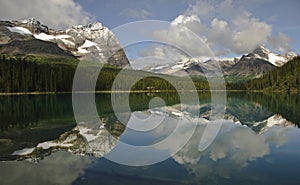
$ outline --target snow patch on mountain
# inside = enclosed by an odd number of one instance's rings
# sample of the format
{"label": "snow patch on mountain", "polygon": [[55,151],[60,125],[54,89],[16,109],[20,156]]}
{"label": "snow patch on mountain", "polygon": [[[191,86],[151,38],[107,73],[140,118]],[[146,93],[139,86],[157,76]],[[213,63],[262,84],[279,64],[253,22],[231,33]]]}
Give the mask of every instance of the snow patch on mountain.
{"label": "snow patch on mountain", "polygon": [[59,40],[63,39],[67,39],[71,37],[70,35],[50,35],[45,33],[41,33],[39,34],[34,34],[34,37],[37,39],[45,41],[51,41],[55,39],[59,39]]}
{"label": "snow patch on mountain", "polygon": [[88,40],[85,40],[84,44],[81,46],[79,47],[83,48],[87,48],[95,46],[97,46],[97,43],[91,41],[87,39]]}
{"label": "snow patch on mountain", "polygon": [[50,41],[56,38],[55,37],[55,36],[50,35],[43,33],[39,33],[41,34],[36,34],[33,36],[37,39],[45,41]]}
{"label": "snow patch on mountain", "polygon": [[90,52],[85,49],[79,47],[77,50],[78,51],[77,55],[79,53],[82,54],[86,54]]}
{"label": "snow patch on mountain", "polygon": [[101,51],[100,47],[99,49],[97,43],[91,41],[87,39],[82,46],[78,47],[77,49],[79,53],[86,54],[90,52],[91,51],[86,50],[91,47],[96,47],[98,51]]}
{"label": "snow patch on mountain", "polygon": [[268,57],[268,61],[274,65],[276,66],[280,66],[287,62],[285,58],[280,56],[278,56],[273,53],[269,53]]}
{"label": "snow patch on mountain", "polygon": [[27,28],[21,27],[5,27],[8,28],[11,32],[15,32],[23,35],[27,34],[28,35],[32,35],[32,34]]}

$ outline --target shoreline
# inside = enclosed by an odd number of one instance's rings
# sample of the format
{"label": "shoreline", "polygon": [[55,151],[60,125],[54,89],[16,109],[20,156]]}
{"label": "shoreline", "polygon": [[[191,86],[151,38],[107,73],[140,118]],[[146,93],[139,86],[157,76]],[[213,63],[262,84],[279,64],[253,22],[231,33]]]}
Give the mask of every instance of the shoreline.
{"label": "shoreline", "polygon": [[[186,93],[193,92],[201,92],[205,93],[210,92],[229,92],[230,91],[225,90],[182,90],[178,91],[174,90],[150,90],[152,91],[146,90],[133,90],[129,91],[125,90],[114,91],[108,90],[104,90],[102,91],[78,91],[72,92],[74,91],[66,92],[2,92],[1,91],[0,96],[4,96],[23,95],[41,95],[60,94],[74,94],[72,93],[79,94],[88,94],[93,93],[97,94],[116,93],[167,93],[184,92],[188,92]],[[244,92],[246,91],[240,90],[230,90],[231,93],[232,92]]]}
{"label": "shoreline", "polygon": [[[174,93],[178,91],[174,90],[151,90],[153,91],[145,90],[134,90],[128,91],[124,90],[114,91],[108,90],[105,90],[101,91],[81,91],[71,92],[73,91],[67,92],[2,92],[1,91],[0,96],[8,96],[27,95],[42,95],[61,94],[74,94],[72,93],[79,94],[88,94],[93,93],[98,94],[117,93]],[[281,93],[296,94],[300,92],[296,92],[272,91],[268,92],[260,90],[246,91],[248,90],[181,90],[177,92],[188,92],[186,93],[193,92],[201,93],[216,92],[226,92],[233,93],[237,92],[250,93],[277,93],[275,94]]]}

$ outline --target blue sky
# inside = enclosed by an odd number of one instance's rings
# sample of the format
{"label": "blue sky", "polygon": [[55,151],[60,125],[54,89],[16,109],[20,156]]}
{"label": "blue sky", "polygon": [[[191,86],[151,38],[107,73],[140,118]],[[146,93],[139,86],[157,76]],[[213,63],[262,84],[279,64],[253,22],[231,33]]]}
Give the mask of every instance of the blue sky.
{"label": "blue sky", "polygon": [[[180,15],[186,14],[187,10],[194,6],[200,6],[199,10],[201,10],[201,2],[203,2],[203,6],[208,3],[218,7],[223,1],[205,1],[183,0],[128,0],[124,1],[120,0],[103,0],[99,1],[95,0],[76,0],[76,2],[82,6],[84,10],[90,13],[99,21],[111,29],[122,24],[139,20],[150,19],[170,21],[170,22]],[[284,52],[290,49],[300,54],[300,39],[299,35],[300,31],[300,15],[299,11],[300,5],[300,1],[296,0],[288,0],[284,1],[280,0],[254,0],[250,1],[244,0],[235,1],[227,1],[237,10],[233,13],[232,18],[246,12],[250,14],[249,19],[255,19],[268,25],[271,26],[271,32],[264,37],[270,37],[266,39],[274,41],[266,41],[264,44],[270,48],[278,52]],[[231,17],[223,14],[222,12],[216,11],[208,15],[198,12],[196,7],[194,12],[200,19],[202,24],[210,26],[213,19],[224,20],[228,21]],[[237,55],[248,49],[239,51],[234,49],[229,49],[229,55],[236,54]],[[282,45],[283,49],[279,47],[274,45]],[[232,25],[231,30],[236,29]],[[270,42],[275,46],[272,47]]]}
{"label": "blue sky", "polygon": [[[251,52],[257,45],[265,45],[272,50],[278,53],[283,53],[292,50],[299,54],[300,52],[300,36],[299,38],[300,26],[299,24],[300,16],[299,10],[300,4],[299,0],[224,0],[65,0],[61,1],[53,0],[44,1],[36,0],[12,0],[1,2],[0,11],[0,16],[2,20],[20,19],[25,19],[29,17],[35,17],[48,26],[57,29],[63,29],[78,24],[86,24],[90,22],[98,21],[102,23],[110,29],[134,21],[151,19],[168,21],[174,24],[186,26],[206,41],[206,44],[212,48],[217,56],[224,57],[240,56],[241,54]],[[16,11],[16,7],[23,7],[23,8]],[[180,41],[181,38],[174,38]]]}

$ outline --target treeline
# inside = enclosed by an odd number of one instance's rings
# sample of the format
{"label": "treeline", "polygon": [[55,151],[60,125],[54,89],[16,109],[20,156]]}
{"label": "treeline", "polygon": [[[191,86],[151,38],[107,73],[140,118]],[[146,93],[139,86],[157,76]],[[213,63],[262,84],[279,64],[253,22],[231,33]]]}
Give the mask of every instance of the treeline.
{"label": "treeline", "polygon": [[298,56],[284,65],[284,66],[272,70],[262,77],[260,78],[249,80],[245,82],[241,82],[229,83],[226,84],[227,88],[227,90],[232,90],[255,91],[278,92],[300,92],[300,57]]}
{"label": "treeline", "polygon": [[[8,92],[6,93],[15,92],[71,92],[72,90],[73,80],[77,65],[80,61],[76,59],[29,56],[16,56],[0,55],[0,92]],[[128,87],[131,87],[131,90],[147,90],[151,91],[160,90],[175,90],[175,88],[187,90],[187,80],[181,77],[173,77],[165,75],[148,74],[147,72],[125,69],[120,75],[121,83],[117,83],[116,90],[128,90]],[[95,73],[95,69],[91,64],[90,68],[85,69],[85,70],[81,76],[81,81],[79,89],[86,90],[91,90],[85,88],[94,81],[92,79],[98,78],[96,85],[95,90],[100,91],[107,90],[111,90],[113,84],[118,74],[122,69],[110,66],[103,66],[99,75]],[[210,90],[207,81],[194,79],[194,83],[195,87],[200,90]],[[133,81],[138,81],[134,85],[130,84]],[[144,78],[146,73],[150,77]],[[167,80],[163,79],[164,76]]]}
{"label": "treeline", "polygon": [[294,59],[290,61],[280,68],[277,68],[271,71],[262,77],[257,79],[252,80],[246,83],[245,85],[245,89],[248,90],[259,90],[268,91],[289,92],[300,92],[300,58],[299,56]]}
{"label": "treeline", "polygon": [[[2,55],[0,63],[0,92],[56,92],[70,90],[72,86],[72,81],[76,67],[76,66],[68,64],[62,63],[58,64],[54,62],[53,63],[45,61],[43,59],[36,57],[13,57]],[[61,59],[53,58],[53,61],[59,62]],[[71,60],[70,58],[65,60]]]}

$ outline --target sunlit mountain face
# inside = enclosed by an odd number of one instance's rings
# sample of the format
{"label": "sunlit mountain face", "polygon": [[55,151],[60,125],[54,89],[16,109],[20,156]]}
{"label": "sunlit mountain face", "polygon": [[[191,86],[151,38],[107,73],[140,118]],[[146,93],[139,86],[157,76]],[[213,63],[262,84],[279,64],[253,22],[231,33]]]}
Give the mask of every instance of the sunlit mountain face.
{"label": "sunlit mountain face", "polygon": [[117,39],[109,29],[98,22],[85,25],[74,25],[67,29],[63,30],[55,30],[45,25],[35,18],[30,18],[22,21],[0,21],[0,32],[1,36],[0,51],[1,54],[16,55],[26,55],[51,56],[67,58],[77,58],[92,61],[96,61],[100,63],[107,63],[113,66],[123,67],[129,64],[129,62]]}
{"label": "sunlit mountain face", "polygon": [[[1,132],[1,159],[3,163],[0,168],[5,168],[7,173],[13,170],[15,175],[8,178],[1,178],[4,183],[10,180],[16,182],[35,170],[41,175],[37,177],[30,176],[28,182],[38,181],[44,184],[48,179],[42,174],[57,168],[65,171],[66,175],[63,179],[54,174],[54,182],[83,183],[86,176],[92,182],[96,182],[99,176],[107,175],[112,178],[103,178],[102,182],[114,182],[114,178],[120,178],[126,184],[130,184],[132,176],[138,176],[142,182],[155,183],[153,182],[185,184],[192,183],[197,184],[201,182],[232,183],[242,182],[250,180],[257,184],[265,183],[270,185],[279,179],[270,178],[275,174],[281,174],[295,182],[294,172],[286,165],[291,165],[290,161],[299,159],[298,151],[299,145],[296,141],[300,136],[298,128],[299,120],[290,107],[286,107],[282,102],[289,101],[291,107],[299,105],[299,95],[273,95],[232,93],[228,95],[226,111],[222,119],[218,120],[223,122],[221,129],[213,143],[204,151],[199,150],[199,143],[207,125],[212,124],[209,118],[211,109],[210,94],[199,94],[201,104],[197,106],[184,105],[178,104],[178,100],[171,94],[158,94],[161,98],[166,100],[167,105],[154,107],[150,109],[146,106],[135,104],[135,102],[142,102],[146,103],[156,94],[137,94],[132,96],[131,101],[133,112],[123,114],[128,117],[131,113],[141,117],[151,115],[154,120],[160,120],[160,116],[165,116],[163,124],[159,125],[152,130],[138,133],[128,127],[135,125],[129,119],[127,125],[122,124],[116,117],[109,106],[110,94],[100,94],[96,96],[97,105],[101,119],[101,123],[95,122],[74,124],[74,118],[72,114],[71,97],[67,95],[51,95],[30,97],[1,97],[5,103],[5,107],[13,107],[20,104],[20,110],[29,109],[36,119],[30,116],[26,117],[20,111],[7,117],[2,117]],[[176,121],[183,118],[198,125],[191,138],[179,151],[163,162],[144,167],[127,167],[110,162],[104,157],[119,147],[120,142],[141,146],[159,142],[168,136],[176,127]],[[45,108],[39,109],[34,109],[35,104],[25,104],[29,99],[33,102],[39,102]],[[265,171],[263,179],[255,179],[263,170]],[[168,145],[175,145],[181,141],[172,140]],[[2,115],[7,112],[2,106]],[[182,135],[191,130],[182,130]],[[289,157],[286,164],[281,161]],[[153,147],[153,151],[161,149]],[[22,164],[22,169],[16,167]],[[71,171],[65,170],[73,167]],[[146,131],[147,124],[143,127]],[[28,135],[34,136],[29,139]],[[51,106],[49,110],[46,105]]]}

